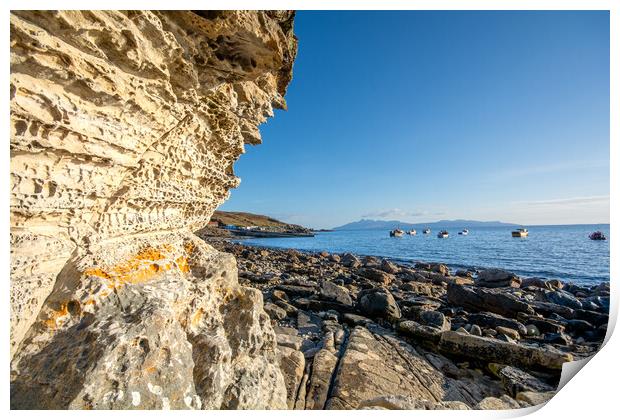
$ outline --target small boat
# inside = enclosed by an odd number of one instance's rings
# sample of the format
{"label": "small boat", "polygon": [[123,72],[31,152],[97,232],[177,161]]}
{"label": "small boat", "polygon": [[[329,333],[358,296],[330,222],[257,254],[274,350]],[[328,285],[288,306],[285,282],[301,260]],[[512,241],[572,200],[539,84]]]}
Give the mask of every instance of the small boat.
{"label": "small boat", "polygon": [[426,228],[423,230],[423,234],[429,234],[431,233],[431,229],[430,228]]}
{"label": "small boat", "polygon": [[403,236],[404,233],[405,232],[399,229],[395,229],[395,230],[390,231],[390,237],[399,237]]}
{"label": "small boat", "polygon": [[449,232],[445,230],[443,230],[439,232],[437,236],[439,238],[447,238],[449,236]]}
{"label": "small boat", "polygon": [[460,235],[468,235],[469,232],[468,229],[464,229],[461,231],[457,233]]}
{"label": "small boat", "polygon": [[407,231],[407,234],[410,235],[417,235],[417,231],[414,229]]}
{"label": "small boat", "polygon": [[529,233],[527,229],[523,228],[520,228],[513,231],[512,232],[512,237],[527,237]]}
{"label": "small boat", "polygon": [[605,235],[601,231],[597,231],[595,232],[594,232],[589,235],[589,239],[594,240],[605,240],[607,239]]}

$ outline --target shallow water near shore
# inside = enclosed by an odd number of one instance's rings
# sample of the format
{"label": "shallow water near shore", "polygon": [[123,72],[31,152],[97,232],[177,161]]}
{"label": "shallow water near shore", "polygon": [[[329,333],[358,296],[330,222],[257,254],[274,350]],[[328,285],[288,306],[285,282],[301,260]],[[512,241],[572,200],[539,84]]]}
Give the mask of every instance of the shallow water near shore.
{"label": "shallow water near shore", "polygon": [[609,237],[609,225],[596,225],[538,226],[529,227],[529,238],[512,238],[510,227],[487,227],[470,229],[467,236],[458,235],[458,230],[450,230],[449,238],[437,239],[438,228],[427,235],[422,234],[423,227],[419,227],[417,236],[405,235],[399,238],[390,237],[386,230],[362,230],[319,232],[312,238],[257,238],[234,240],[240,243],[259,246],[339,253],[349,252],[360,255],[372,255],[385,257],[401,262],[414,262],[418,261],[447,263],[452,269],[495,267],[506,269],[527,277],[555,278],[580,284],[594,284],[610,280],[610,260],[609,241],[594,241],[587,238],[591,232],[599,230]]}

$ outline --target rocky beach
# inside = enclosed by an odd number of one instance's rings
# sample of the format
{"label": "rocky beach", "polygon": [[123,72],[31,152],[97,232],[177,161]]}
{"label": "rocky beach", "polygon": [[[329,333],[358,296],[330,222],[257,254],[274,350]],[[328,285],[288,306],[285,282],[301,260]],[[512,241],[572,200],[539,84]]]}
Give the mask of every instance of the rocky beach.
{"label": "rocky beach", "polygon": [[137,409],[512,409],[544,403],[555,393],[563,364],[595,353],[605,337],[609,306],[609,283],[587,286],[537,278],[522,278],[504,270],[454,271],[439,261],[407,265],[371,256],[269,249],[242,245],[220,235],[233,235],[233,223],[274,235],[313,236],[308,229],[242,213],[214,214],[241,182],[232,169],[247,147],[262,143],[259,126],[287,105],[285,98],[298,50],[294,11],[87,11],[12,10],[10,20],[10,409]]}
{"label": "rocky beach", "polygon": [[247,246],[218,238],[205,237],[213,246],[236,257],[240,284],[261,290],[265,309],[269,315],[275,331],[280,365],[287,387],[287,404],[290,409],[424,408],[429,409],[510,409],[544,403],[555,394],[563,363],[588,357],[598,350],[605,335],[609,305],[609,284],[587,287],[536,278],[522,278],[500,269],[488,269],[476,273],[463,271],[452,272],[442,263],[418,263],[414,265],[400,265],[377,257],[346,254],[312,253]]}

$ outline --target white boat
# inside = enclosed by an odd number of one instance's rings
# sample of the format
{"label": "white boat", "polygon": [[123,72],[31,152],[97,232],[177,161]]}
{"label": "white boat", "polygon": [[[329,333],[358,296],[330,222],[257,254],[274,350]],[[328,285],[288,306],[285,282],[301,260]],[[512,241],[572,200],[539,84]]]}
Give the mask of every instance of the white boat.
{"label": "white boat", "polygon": [[395,230],[390,231],[390,237],[402,237],[404,233],[405,232],[399,229],[395,229]]}
{"label": "white boat", "polygon": [[524,228],[520,228],[513,231],[512,232],[512,237],[527,237],[529,234],[528,230]]}
{"label": "white boat", "polygon": [[439,232],[437,236],[439,238],[448,238],[449,236],[449,232],[445,230],[443,230]]}
{"label": "white boat", "polygon": [[431,229],[430,228],[426,228],[423,230],[423,234],[429,234],[431,233]]}
{"label": "white boat", "polygon": [[417,231],[414,229],[410,230],[406,233],[409,235],[417,235]]}
{"label": "white boat", "polygon": [[468,229],[464,229],[457,234],[461,235],[468,235],[469,232]]}

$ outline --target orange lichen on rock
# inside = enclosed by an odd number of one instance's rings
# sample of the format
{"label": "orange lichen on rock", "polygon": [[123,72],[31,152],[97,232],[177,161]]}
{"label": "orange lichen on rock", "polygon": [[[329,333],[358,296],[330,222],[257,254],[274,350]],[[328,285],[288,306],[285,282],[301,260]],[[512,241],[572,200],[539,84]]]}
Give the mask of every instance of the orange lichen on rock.
{"label": "orange lichen on rock", "polygon": [[66,303],[62,303],[59,310],[53,311],[50,315],[44,322],[49,328],[54,329],[58,327],[61,320],[69,314],[68,307]]}
{"label": "orange lichen on rock", "polygon": [[[172,258],[171,254],[175,251],[174,247],[168,244],[165,244],[157,248],[151,247],[146,247],[138,253],[130,258],[110,268],[105,270],[98,267],[93,267],[84,271],[85,276],[93,276],[108,280],[108,286],[113,289],[129,284],[137,284],[147,282],[157,275],[170,270],[172,266]],[[175,259],[176,265],[181,272],[186,273],[189,271],[189,265],[186,257],[182,256]],[[188,249],[187,243],[183,248]],[[193,250],[193,243],[190,249]]]}
{"label": "orange lichen on rock", "polygon": [[195,326],[199,324],[204,314],[204,310],[202,308],[198,308],[198,309],[194,314],[191,319],[191,326]]}

